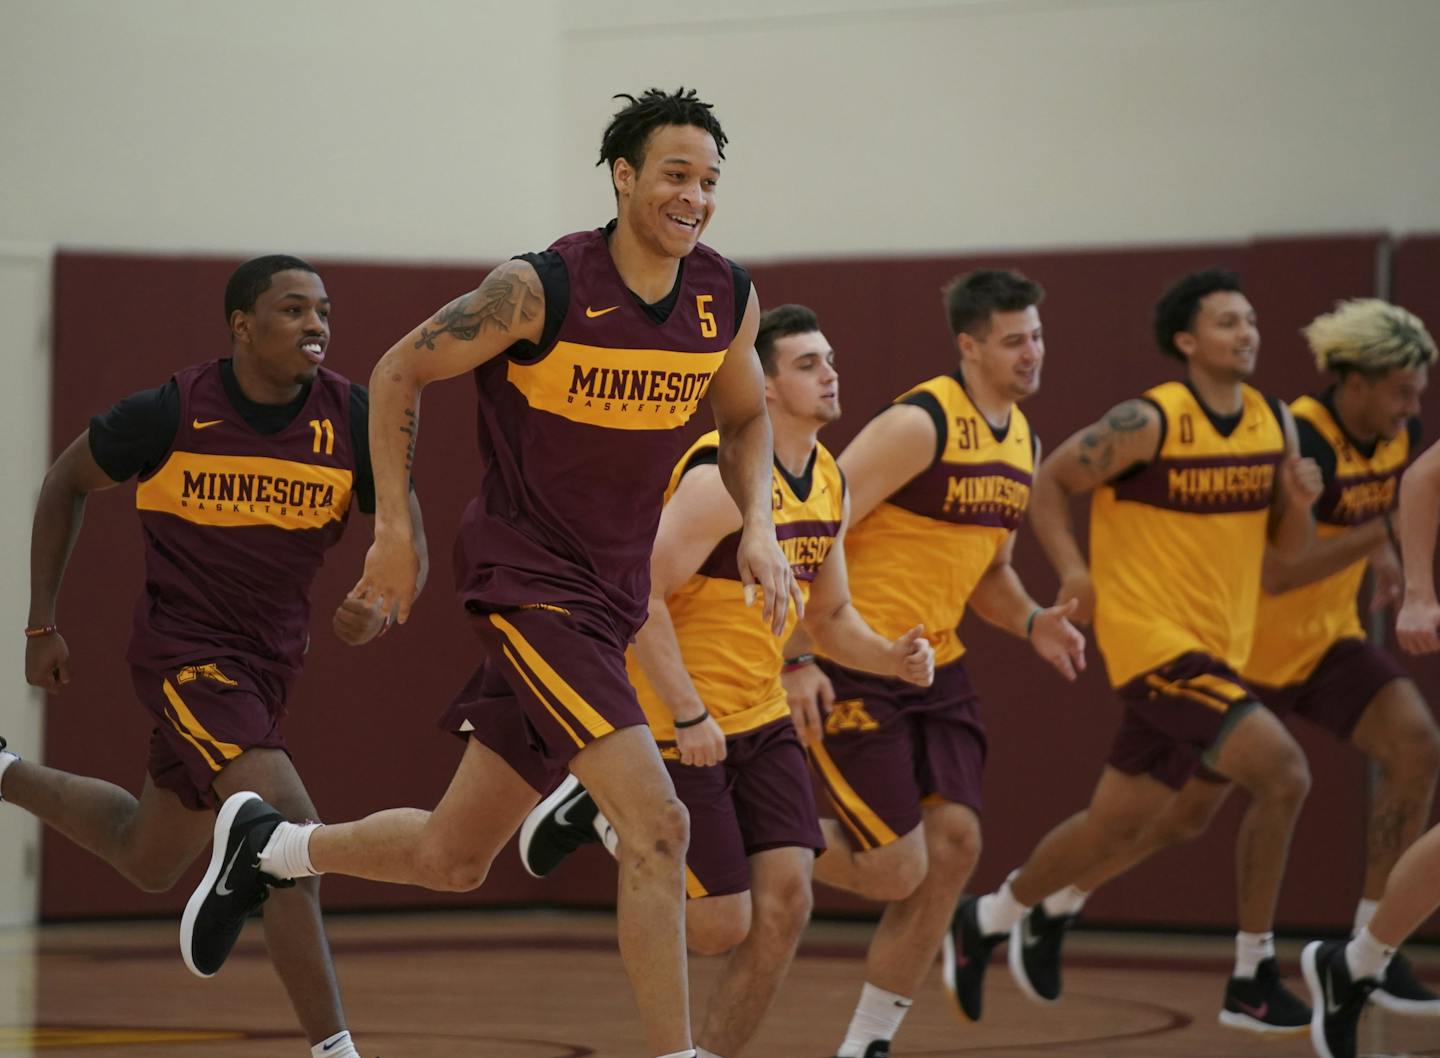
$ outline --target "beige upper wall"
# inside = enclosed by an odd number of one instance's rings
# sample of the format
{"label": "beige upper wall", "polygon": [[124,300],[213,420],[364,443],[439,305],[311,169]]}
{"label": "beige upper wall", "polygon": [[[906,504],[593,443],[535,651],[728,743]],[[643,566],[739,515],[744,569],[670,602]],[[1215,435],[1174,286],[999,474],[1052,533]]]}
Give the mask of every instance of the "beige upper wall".
{"label": "beige upper wall", "polygon": [[597,208],[586,171],[613,84],[694,84],[714,102],[733,141],[710,241],[732,253],[760,257],[992,247],[1220,239],[1257,233],[1376,228],[1440,229],[1440,115],[1430,66],[1440,33],[1440,4],[1430,0],[977,0],[949,3],[824,3],[802,0],[751,0],[708,18],[617,0],[576,0],[567,10],[565,103],[565,227],[587,222]]}
{"label": "beige upper wall", "polygon": [[1440,120],[1427,70],[1440,29],[1440,4],[1430,0],[744,0],[696,8],[650,0],[426,0],[411,5],[365,0],[196,4],[179,0],[7,0],[0,20],[0,240],[105,247],[245,251],[286,247],[305,254],[488,260],[604,219],[612,205],[594,155],[616,91],[693,83],[715,103],[733,139],[712,240],[731,254],[749,257],[1219,238],[1262,232],[1369,228],[1440,229]]}

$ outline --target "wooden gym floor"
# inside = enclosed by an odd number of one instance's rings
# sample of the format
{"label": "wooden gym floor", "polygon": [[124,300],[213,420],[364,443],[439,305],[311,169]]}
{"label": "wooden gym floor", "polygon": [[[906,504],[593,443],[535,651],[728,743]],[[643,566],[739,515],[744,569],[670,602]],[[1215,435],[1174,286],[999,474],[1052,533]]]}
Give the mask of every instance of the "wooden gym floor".
{"label": "wooden gym floor", "polygon": [[[354,1035],[364,1056],[390,1058],[644,1058],[608,915],[549,912],[333,915],[328,923]],[[265,959],[258,923],[252,923],[229,965],[209,982],[190,977],[178,957],[175,922],[46,926],[40,929],[0,931],[0,1055],[45,1058],[252,1058],[306,1054],[289,1006]],[[958,1022],[936,972],[926,984],[895,1043],[894,1058],[995,1055],[1007,1058],[1143,1058],[1311,1055],[1307,1038],[1265,1040],[1219,1027],[1214,1019],[1232,951],[1228,939],[1081,932],[1069,939],[1065,999],[1054,1007],[1038,1007],[1018,995],[999,951],[992,969],[983,1025]],[[812,925],[789,980],[747,1058],[828,1058],[835,1053],[861,983],[868,924],[825,922]],[[1363,1053],[1440,1056],[1440,1022],[1371,1013],[1361,1025]],[[695,1007],[702,1007],[719,960],[693,959]],[[1411,953],[1423,977],[1440,981],[1440,950],[1420,948]],[[1290,983],[1304,994],[1297,967],[1299,942],[1288,942],[1279,951]]]}

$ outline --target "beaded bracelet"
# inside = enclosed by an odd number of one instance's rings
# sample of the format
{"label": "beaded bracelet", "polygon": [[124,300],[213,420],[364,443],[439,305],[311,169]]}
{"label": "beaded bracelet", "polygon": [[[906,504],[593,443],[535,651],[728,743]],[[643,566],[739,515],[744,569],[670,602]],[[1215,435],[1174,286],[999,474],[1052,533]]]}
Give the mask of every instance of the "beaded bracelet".
{"label": "beaded bracelet", "polygon": [[24,629],[25,638],[36,638],[56,633],[58,632],[58,625],[54,624],[48,624],[39,626],[29,626]]}
{"label": "beaded bracelet", "polygon": [[814,654],[810,653],[803,653],[783,660],[782,673],[789,673],[815,663],[816,659]]}

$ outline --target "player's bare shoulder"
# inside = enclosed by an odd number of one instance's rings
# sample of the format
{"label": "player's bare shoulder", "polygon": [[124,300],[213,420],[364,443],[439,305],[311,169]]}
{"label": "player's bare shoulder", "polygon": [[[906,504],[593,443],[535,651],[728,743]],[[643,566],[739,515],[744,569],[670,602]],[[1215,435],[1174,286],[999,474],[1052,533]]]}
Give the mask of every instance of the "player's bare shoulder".
{"label": "player's bare shoulder", "polygon": [[1099,420],[1073,437],[1055,453],[1056,457],[1066,454],[1074,472],[1093,485],[1108,481],[1138,465],[1153,461],[1163,440],[1165,426],[1163,414],[1153,402],[1142,398],[1131,398],[1116,404]]}

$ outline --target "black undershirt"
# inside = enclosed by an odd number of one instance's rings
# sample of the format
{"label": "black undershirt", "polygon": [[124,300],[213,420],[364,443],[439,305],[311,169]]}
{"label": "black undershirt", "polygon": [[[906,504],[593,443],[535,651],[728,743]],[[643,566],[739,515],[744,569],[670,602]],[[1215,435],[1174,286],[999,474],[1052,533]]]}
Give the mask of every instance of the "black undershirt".
{"label": "black undershirt", "polygon": [[[160,387],[135,392],[91,419],[88,437],[92,456],[104,472],[116,483],[155,472],[167,458],[180,426],[180,397],[173,377]],[[247,398],[235,377],[231,359],[220,360],[221,381],[230,402],[246,424],[258,434],[270,436],[288,427],[302,410],[311,390],[307,383],[294,400],[282,405],[256,403]],[[368,390],[354,383],[350,388],[350,431],[355,464],[353,491],[360,511],[369,514],[375,511],[375,493],[368,438]]]}

